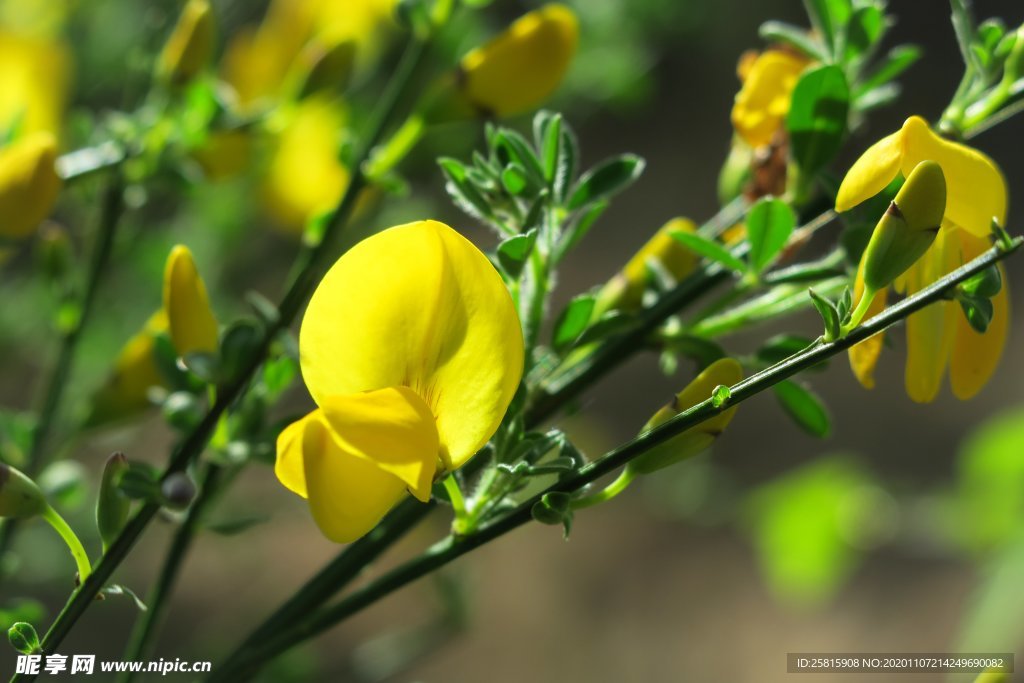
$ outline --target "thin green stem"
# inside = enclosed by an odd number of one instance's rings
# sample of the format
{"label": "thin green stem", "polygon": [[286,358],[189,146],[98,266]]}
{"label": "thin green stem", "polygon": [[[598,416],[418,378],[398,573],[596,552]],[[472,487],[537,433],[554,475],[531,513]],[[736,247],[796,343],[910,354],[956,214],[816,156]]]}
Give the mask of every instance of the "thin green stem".
{"label": "thin green stem", "polygon": [[866,315],[872,303],[878,294],[877,290],[873,291],[865,289],[861,296],[857,305],[851,314],[850,321],[846,324],[842,326],[842,334],[845,335],[851,330],[857,327]]}
{"label": "thin green stem", "polygon": [[574,499],[570,505],[571,509],[575,511],[603,503],[611,500],[627,489],[636,476],[635,470],[628,468],[624,468],[616,479],[606,487],[597,493],[587,496]]}
{"label": "thin green stem", "polygon": [[443,479],[443,484],[448,496],[455,514],[456,522],[457,523],[466,516],[466,504],[459,484],[453,472]]}
{"label": "thin green stem", "polygon": [[883,331],[892,325],[930,304],[945,298],[957,285],[1005,258],[1024,244],[1024,238],[1016,238],[1008,248],[994,247],[927,287],[887,309],[841,339],[827,343],[819,341],[802,351],[730,387],[730,400],[716,407],[709,398],[581,468],[573,475],[558,482],[524,502],[510,513],[479,529],[477,533],[459,538],[449,537],[415,558],[386,573],[333,605],[321,609],[290,629],[282,631],[253,650],[220,667],[207,679],[207,683],[248,680],[267,662],[297,644],[320,634],[387,595],[451,562],[461,556],[531,521],[531,509],[546,493],[559,492],[571,493],[618,469],[643,453],[690,428],[851,347]]}
{"label": "thin green stem", "polygon": [[[415,69],[425,52],[426,42],[411,37],[404,54],[379,102],[355,159],[350,181],[339,203],[328,219],[323,241],[312,249],[308,263],[294,280],[278,306],[278,319],[269,325],[259,346],[242,366],[237,377],[225,384],[219,392],[217,399],[200,422],[174,451],[163,477],[183,470],[200,455],[214,431],[220,418],[248,386],[251,376],[261,365],[277,335],[288,327],[296,317],[315,286],[319,274],[331,252],[332,238],[345,227],[359,194],[366,185],[367,180],[362,169],[371,149],[377,144],[385,127],[391,119],[401,94],[410,83]],[[148,503],[136,513],[102,558],[92,575],[72,596],[49,629],[42,642],[43,652],[53,652],[88,607],[160,509],[157,503]],[[36,675],[16,674],[10,681],[14,683],[34,680]]]}
{"label": "thin green stem", "polygon": [[[46,384],[24,469],[26,474],[33,477],[40,471],[45,463],[44,453],[48,438],[56,420],[62,399],[71,373],[74,360],[82,334],[91,318],[100,284],[108,269],[118,223],[124,210],[123,189],[122,179],[118,176],[111,180],[103,198],[96,241],[85,280],[85,287],[80,301],[77,320],[62,336],[57,357]],[[7,520],[0,528],[0,558],[12,547],[17,527],[17,520]]]}
{"label": "thin green stem", "polygon": [[41,516],[53,529],[57,531],[68,547],[76,563],[79,580],[83,581],[87,579],[92,571],[88,555],[76,534],[59,513],[51,506],[47,506]]}
{"label": "thin green stem", "polygon": [[379,179],[392,170],[406,157],[420,140],[426,129],[426,124],[421,114],[415,111],[391,137],[388,142],[375,150],[367,164],[366,174],[373,181]]}
{"label": "thin green stem", "polygon": [[[154,640],[169,605],[168,601],[203,517],[221,489],[220,485],[223,472],[218,465],[209,464],[200,485],[199,492],[174,536],[156,583],[147,597],[146,602],[148,609],[140,614],[126,647],[123,659],[127,661],[141,661],[150,655]],[[127,683],[134,678],[134,672],[128,672],[117,679],[123,683]]]}

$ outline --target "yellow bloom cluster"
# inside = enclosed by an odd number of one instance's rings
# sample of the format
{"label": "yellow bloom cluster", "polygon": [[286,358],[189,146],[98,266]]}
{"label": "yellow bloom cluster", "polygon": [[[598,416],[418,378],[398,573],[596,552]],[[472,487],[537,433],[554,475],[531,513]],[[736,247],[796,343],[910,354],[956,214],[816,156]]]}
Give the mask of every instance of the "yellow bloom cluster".
{"label": "yellow bloom cluster", "polygon": [[336,542],[349,542],[367,533],[406,492],[426,502],[435,479],[465,464],[494,434],[517,388],[523,370],[524,344],[514,304],[498,273],[483,254],[450,227],[432,220],[394,227],[361,242],[339,259],[320,283],[307,308],[300,331],[300,360],[303,378],[318,407],[283,431],[278,440],[276,474],[283,485],[308,501],[312,515],[325,536]]}
{"label": "yellow bloom cluster", "polygon": [[806,57],[778,49],[769,49],[757,56],[743,61],[739,70],[744,84],[736,97],[731,116],[733,126],[737,134],[746,144],[755,149],[769,145],[782,128],[790,106],[792,93],[802,73],[812,62]]}

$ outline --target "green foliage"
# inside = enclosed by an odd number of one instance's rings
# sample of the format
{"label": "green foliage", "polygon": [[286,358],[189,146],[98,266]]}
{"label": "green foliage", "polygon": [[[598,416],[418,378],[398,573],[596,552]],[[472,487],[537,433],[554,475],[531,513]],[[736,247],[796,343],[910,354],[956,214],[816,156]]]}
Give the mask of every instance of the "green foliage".
{"label": "green foliage", "polygon": [[840,149],[846,133],[850,104],[850,90],[843,70],[835,65],[826,65],[804,72],[793,91],[790,108],[786,120],[786,127],[790,135],[793,159],[804,174],[813,174],[830,162]]}
{"label": "green foliage", "polygon": [[787,243],[795,227],[796,217],[792,209],[786,202],[778,199],[766,198],[757,202],[749,211],[746,224],[749,244],[748,260],[751,271],[759,274],[775,260]]}
{"label": "green foliage", "polygon": [[790,381],[782,381],[773,388],[774,393],[785,413],[802,429],[813,436],[820,438],[826,438],[831,432],[831,418],[821,399],[816,394],[806,387],[796,382]]}

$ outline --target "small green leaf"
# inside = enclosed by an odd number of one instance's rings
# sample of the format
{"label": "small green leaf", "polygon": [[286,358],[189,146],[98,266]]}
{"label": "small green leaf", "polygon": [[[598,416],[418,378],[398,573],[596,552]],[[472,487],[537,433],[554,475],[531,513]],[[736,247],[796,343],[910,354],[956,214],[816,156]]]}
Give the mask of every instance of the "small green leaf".
{"label": "small green leaf", "polygon": [[561,492],[551,492],[543,495],[541,499],[531,507],[531,516],[538,522],[549,525],[563,525],[563,537],[568,539],[571,529],[573,514],[571,507],[571,495]]}
{"label": "small green leaf", "polygon": [[774,260],[786,245],[795,227],[796,219],[794,212],[786,202],[778,199],[765,198],[758,201],[749,211],[747,219],[747,231],[750,248],[748,255],[751,270],[760,273]]}
{"label": "small green leaf", "polygon": [[796,424],[808,433],[819,438],[826,438],[831,433],[831,422],[829,413],[818,396],[810,390],[794,382],[786,380],[779,383],[773,387],[773,391],[787,415],[791,417]]}
{"label": "small green leaf", "polygon": [[1002,286],[1002,279],[998,267],[993,265],[980,272],[961,284],[959,288],[963,293],[969,296],[974,297],[992,298],[999,292]]}
{"label": "small green leaf", "polygon": [[786,119],[786,126],[791,138],[791,154],[805,174],[813,174],[831,161],[841,147],[847,128],[850,99],[849,87],[842,69],[834,65],[826,65],[804,72],[793,91],[790,109]]}
{"label": "small green leaf", "polygon": [[544,172],[539,160],[527,141],[518,132],[503,127],[494,136],[495,151],[501,150],[507,158],[504,163],[517,163],[537,185],[544,185]]}
{"label": "small green leaf", "polygon": [[607,209],[610,204],[606,201],[600,201],[595,203],[584,212],[575,218],[565,232],[559,247],[557,261],[559,261],[584,238],[594,224]]}
{"label": "small green leaf", "polygon": [[243,318],[233,323],[225,332],[222,338],[220,348],[220,372],[223,379],[230,380],[239,376],[248,363],[250,363],[263,342],[263,332],[261,327],[256,321]]}
{"label": "small green leaf", "polygon": [[536,229],[531,229],[527,233],[514,236],[500,243],[496,251],[497,258],[503,269],[513,278],[518,278],[526,262],[533,250],[538,233]]}
{"label": "small green leaf", "polygon": [[960,296],[958,299],[964,314],[968,322],[974,330],[981,334],[986,332],[991,322],[994,312],[992,301],[986,298]]}
{"label": "small green leaf", "polygon": [[771,20],[763,23],[759,29],[759,35],[766,43],[779,43],[793,48],[816,61],[823,61],[825,56],[820,45],[805,29],[780,21]]}
{"label": "small green leaf", "polygon": [[604,314],[595,322],[587,327],[574,343],[578,345],[593,343],[632,328],[637,323],[636,315],[615,310]]}
{"label": "small green leaf", "polygon": [[10,643],[15,650],[22,654],[29,655],[41,652],[41,644],[37,633],[35,629],[30,623],[24,622],[17,622],[8,629],[8,638]]}
{"label": "small green leaf", "polygon": [[636,181],[644,170],[645,164],[644,160],[636,155],[626,154],[605,161],[589,171],[581,178],[568,202],[568,210],[575,210],[594,202],[611,196],[621,191]]}
{"label": "small green leaf", "polygon": [[855,92],[855,97],[858,101],[868,92],[888,83],[897,77],[916,62],[922,55],[921,49],[914,45],[900,45],[891,49],[887,55],[873,72],[862,80]]}
{"label": "small green leaf", "polygon": [[99,595],[105,597],[114,597],[123,596],[131,598],[138,610],[142,612],[148,611],[147,605],[143,602],[133,590],[121,584],[110,584],[101,591]]}
{"label": "small green leaf", "polygon": [[584,294],[574,298],[562,312],[555,324],[552,343],[555,350],[561,350],[571,345],[587,328],[591,319],[595,302],[594,295]]}
{"label": "small green leaf", "polygon": [[739,274],[746,272],[746,266],[742,260],[735,256],[719,243],[695,233],[689,233],[680,231],[670,232],[671,237],[695,253],[710,261],[717,263],[722,266]]}
{"label": "small green leaf", "polygon": [[808,289],[808,293],[811,299],[813,304],[822,318],[825,330],[825,336],[827,340],[836,340],[840,335],[840,327],[841,319],[836,305],[830,300],[819,295],[812,289]]}
{"label": "small green leaf", "polygon": [[562,116],[557,114],[548,120],[543,132],[543,145],[542,149],[544,177],[549,186],[553,186],[561,150],[562,134]]}
{"label": "small green leaf", "polygon": [[502,183],[506,191],[513,196],[517,196],[523,193],[528,187],[528,180],[525,169],[517,163],[513,162],[506,166],[502,173]]}
{"label": "small green leaf", "polygon": [[885,17],[883,11],[877,6],[868,5],[854,10],[847,27],[846,56],[848,60],[856,58],[868,52],[883,36],[885,29]]}
{"label": "small green leaf", "polygon": [[565,203],[570,188],[576,173],[577,163],[579,156],[579,147],[575,134],[569,126],[563,122],[561,129],[561,139],[559,147],[559,153],[554,177],[552,183],[552,187],[555,199],[560,203]]}

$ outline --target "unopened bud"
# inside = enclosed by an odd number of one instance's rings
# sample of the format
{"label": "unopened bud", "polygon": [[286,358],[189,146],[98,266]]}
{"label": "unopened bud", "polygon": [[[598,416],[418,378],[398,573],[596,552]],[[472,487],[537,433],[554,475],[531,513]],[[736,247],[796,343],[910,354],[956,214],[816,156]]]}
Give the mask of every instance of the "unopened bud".
{"label": "unopened bud", "polygon": [[863,269],[865,289],[869,293],[877,292],[887,287],[921,257],[932,244],[940,228],[946,205],[946,182],[941,167],[934,161],[923,161],[912,170],[903,186],[877,225],[863,255]]}
{"label": "unopened bud", "polygon": [[30,518],[41,514],[48,509],[48,505],[43,494],[37,485],[28,477],[20,471],[5,464],[0,464],[0,518]]}
{"label": "unopened bud", "polygon": [[36,132],[19,139],[0,151],[0,237],[19,239],[27,237],[51,211],[59,194],[61,182],[56,170],[56,141],[52,134],[45,132]]}
{"label": "unopened bud", "polygon": [[129,469],[129,465],[124,453],[116,452],[109,457],[105,465],[101,480],[96,510],[96,517],[97,527],[105,550],[117,537],[123,529],[130,513],[131,501],[120,487],[123,476]]}
{"label": "unopened bud", "polygon": [[35,628],[30,624],[26,622],[15,622],[8,630],[8,638],[11,645],[18,652],[25,655],[31,655],[41,652],[41,646],[39,638]]}
{"label": "unopened bud", "polygon": [[184,9],[172,33],[159,56],[157,64],[157,73],[161,78],[174,85],[182,85],[193,79],[208,63],[213,51],[215,39],[215,30],[213,13],[207,0],[189,0]]}
{"label": "unopened bud", "polygon": [[[707,449],[729,424],[735,413],[737,407],[731,407],[656,446],[633,460],[626,466],[636,474],[648,474],[694,456]],[[727,402],[727,388],[739,382],[743,377],[742,366],[733,358],[722,358],[709,366],[650,419],[641,431],[641,435],[655,428],[684,411],[710,398],[720,398],[718,408]]]}

